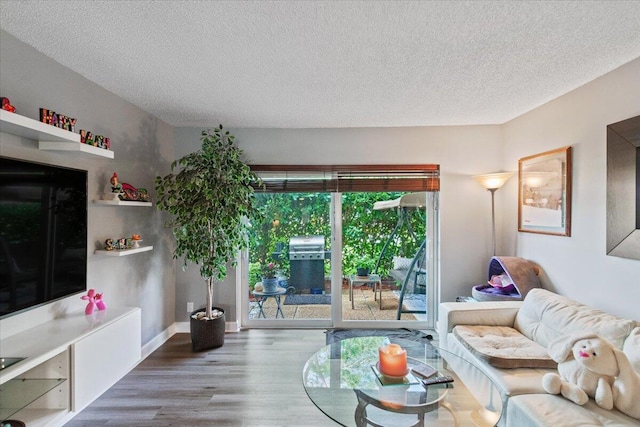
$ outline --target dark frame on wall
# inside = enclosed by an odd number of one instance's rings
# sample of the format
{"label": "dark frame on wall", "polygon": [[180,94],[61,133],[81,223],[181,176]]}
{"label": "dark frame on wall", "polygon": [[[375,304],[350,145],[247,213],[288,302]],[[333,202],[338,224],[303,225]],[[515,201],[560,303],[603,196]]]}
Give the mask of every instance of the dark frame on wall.
{"label": "dark frame on wall", "polygon": [[633,259],[640,259],[640,116],[636,116],[607,126],[607,228],[606,249],[607,255]]}
{"label": "dark frame on wall", "polygon": [[563,236],[571,236],[571,173],[572,147],[564,147],[542,153],[522,158],[519,161],[518,231],[525,232]]}

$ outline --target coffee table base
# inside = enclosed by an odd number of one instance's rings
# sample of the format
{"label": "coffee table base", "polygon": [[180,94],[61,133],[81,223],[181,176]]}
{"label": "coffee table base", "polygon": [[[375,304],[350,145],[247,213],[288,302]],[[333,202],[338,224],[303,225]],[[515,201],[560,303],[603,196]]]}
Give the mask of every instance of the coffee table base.
{"label": "coffee table base", "polygon": [[455,413],[450,406],[448,402],[444,401],[434,403],[430,405],[424,406],[418,408],[406,407],[382,407],[375,404],[376,400],[368,399],[366,394],[359,390],[354,390],[358,399],[358,405],[355,411],[354,418],[357,427],[365,427],[369,426],[378,427],[388,427],[382,424],[379,424],[367,417],[366,407],[370,405],[374,406],[382,410],[392,412],[406,414],[414,414],[418,417],[416,422],[406,427],[424,427],[424,415],[429,412],[436,410],[441,407],[447,409],[454,419],[454,425],[458,425]]}

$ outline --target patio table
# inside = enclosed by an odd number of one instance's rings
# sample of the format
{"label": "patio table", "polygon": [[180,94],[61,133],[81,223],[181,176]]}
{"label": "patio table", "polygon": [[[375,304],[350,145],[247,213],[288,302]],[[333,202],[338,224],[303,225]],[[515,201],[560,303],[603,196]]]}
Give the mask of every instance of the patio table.
{"label": "patio table", "polygon": [[287,293],[287,289],[279,287],[275,292],[266,292],[254,291],[252,292],[256,299],[257,304],[259,309],[258,318],[262,317],[266,319],[266,316],[263,310],[263,304],[271,297],[275,299],[277,307],[275,317],[277,319],[279,313],[284,320],[284,315],[281,306],[281,296]]}
{"label": "patio table", "polygon": [[380,309],[382,309],[382,286],[381,277],[376,274],[372,274],[365,277],[365,276],[350,275],[349,280],[349,299],[351,302],[351,308],[354,309],[353,286],[356,285],[369,284],[369,283],[373,284],[374,300],[378,299],[377,298],[377,291],[379,290],[380,294],[379,305]]}

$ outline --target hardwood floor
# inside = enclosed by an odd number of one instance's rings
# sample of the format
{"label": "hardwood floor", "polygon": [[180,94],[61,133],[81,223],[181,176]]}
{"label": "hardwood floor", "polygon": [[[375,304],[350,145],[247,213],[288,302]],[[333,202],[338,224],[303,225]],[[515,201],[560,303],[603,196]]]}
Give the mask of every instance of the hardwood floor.
{"label": "hardwood floor", "polygon": [[176,334],[115,385],[67,424],[68,427],[130,426],[194,426],[309,427],[321,427],[337,425],[314,406],[307,396],[302,384],[302,369],[308,358],[325,344],[325,330],[249,330],[225,335],[224,347],[199,353],[192,353],[189,334]]}

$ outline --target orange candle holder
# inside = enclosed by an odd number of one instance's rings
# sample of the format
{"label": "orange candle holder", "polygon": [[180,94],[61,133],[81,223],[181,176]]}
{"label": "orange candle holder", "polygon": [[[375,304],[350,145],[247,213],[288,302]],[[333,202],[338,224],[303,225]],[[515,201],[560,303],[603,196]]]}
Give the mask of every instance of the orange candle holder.
{"label": "orange candle holder", "polygon": [[380,372],[385,375],[399,377],[406,375],[408,371],[407,358],[407,351],[397,344],[390,344],[379,348],[379,365],[378,367]]}

